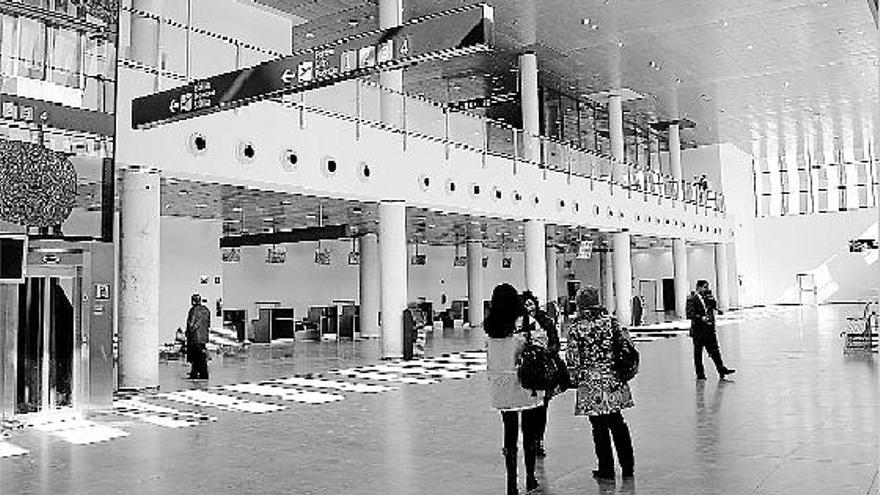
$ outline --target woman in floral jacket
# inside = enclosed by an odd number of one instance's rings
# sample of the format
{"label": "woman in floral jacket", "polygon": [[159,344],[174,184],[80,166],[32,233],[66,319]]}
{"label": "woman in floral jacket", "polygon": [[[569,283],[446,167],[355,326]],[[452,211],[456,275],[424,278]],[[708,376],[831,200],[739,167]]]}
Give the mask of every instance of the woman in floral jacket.
{"label": "woman in floral jacket", "polygon": [[577,387],[575,415],[588,416],[591,423],[598,467],[592,474],[599,479],[614,479],[615,475],[611,442],[612,437],[624,478],[633,477],[634,458],[630,431],[620,411],[634,406],[630,389],[627,383],[620,380],[612,369],[613,356],[612,349],[612,336],[617,332],[622,332],[624,338],[629,339],[628,332],[620,327],[617,320],[607,315],[599,305],[598,291],[595,287],[587,286],[578,292],[576,300],[579,315],[569,332],[566,356],[573,384]]}

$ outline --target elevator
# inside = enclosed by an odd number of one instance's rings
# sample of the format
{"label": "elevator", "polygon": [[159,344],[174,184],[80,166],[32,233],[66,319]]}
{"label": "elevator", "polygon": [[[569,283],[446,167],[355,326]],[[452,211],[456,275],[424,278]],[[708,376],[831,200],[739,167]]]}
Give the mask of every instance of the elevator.
{"label": "elevator", "polygon": [[39,415],[74,415],[90,409],[110,407],[114,385],[113,360],[113,244],[92,241],[34,240],[28,244],[24,276],[18,282],[0,284],[0,407],[0,417]]}

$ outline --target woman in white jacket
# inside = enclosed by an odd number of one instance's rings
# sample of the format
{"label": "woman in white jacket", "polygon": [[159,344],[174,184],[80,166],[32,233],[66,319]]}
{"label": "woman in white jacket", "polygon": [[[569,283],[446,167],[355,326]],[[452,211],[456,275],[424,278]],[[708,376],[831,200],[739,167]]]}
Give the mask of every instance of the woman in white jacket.
{"label": "woman in white jacket", "polygon": [[484,322],[483,327],[488,336],[487,361],[488,377],[490,381],[490,394],[492,406],[501,412],[504,428],[503,450],[507,475],[507,495],[518,494],[517,461],[519,418],[522,412],[521,422],[526,472],[526,488],[530,491],[537,488],[538,484],[534,474],[535,470],[537,439],[537,415],[543,403],[544,392],[524,389],[517,376],[517,362],[525,344],[525,337],[521,330],[524,311],[520,298],[515,288],[508,284],[500,284],[494,288],[488,316]]}

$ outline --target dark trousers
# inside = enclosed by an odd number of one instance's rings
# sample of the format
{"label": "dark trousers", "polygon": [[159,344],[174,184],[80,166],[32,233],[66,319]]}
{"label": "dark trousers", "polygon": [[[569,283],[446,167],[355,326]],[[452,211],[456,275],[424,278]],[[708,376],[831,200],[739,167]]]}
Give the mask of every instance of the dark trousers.
{"label": "dark trousers", "polygon": [[190,378],[199,379],[208,379],[207,353],[205,344],[191,344],[190,357],[191,365]]}
{"label": "dark trousers", "polygon": [[[524,455],[527,476],[534,476],[536,458],[537,428],[539,424],[540,408],[534,408],[521,411],[522,418],[522,422],[521,426],[522,430]],[[519,423],[520,411],[501,411],[504,428],[503,444],[505,457],[512,457],[515,461],[517,452],[519,429]]]}
{"label": "dark trousers", "polygon": [[602,415],[589,416],[596,455],[598,462],[598,470],[603,473],[609,474],[614,472],[614,459],[612,451],[612,438],[621,468],[624,474],[632,473],[634,466],[634,456],[631,437],[628,426],[620,412]]}
{"label": "dark trousers", "polygon": [[536,439],[538,442],[542,442],[545,435],[547,419],[548,406],[551,398],[549,395],[545,395],[544,401],[543,405],[530,411],[534,411],[535,431]]}
{"label": "dark trousers", "polygon": [[715,331],[699,335],[693,337],[694,355],[694,366],[697,377],[705,377],[705,373],[702,354],[704,348],[714,363],[717,371],[719,375],[723,375],[723,373],[726,369],[722,360]]}

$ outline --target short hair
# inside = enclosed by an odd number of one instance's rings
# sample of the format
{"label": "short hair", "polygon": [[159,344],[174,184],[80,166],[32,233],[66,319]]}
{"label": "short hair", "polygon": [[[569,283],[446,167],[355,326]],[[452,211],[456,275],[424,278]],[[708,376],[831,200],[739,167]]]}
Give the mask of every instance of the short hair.
{"label": "short hair", "polygon": [[579,312],[581,312],[599,306],[599,293],[597,287],[590,285],[588,285],[578,290],[576,297],[576,305]]}
{"label": "short hair", "polygon": [[696,288],[698,289],[702,287],[709,287],[709,284],[707,280],[706,280],[700,279],[702,280],[698,280],[696,284]]}
{"label": "short hair", "polygon": [[191,297],[191,302],[194,304],[201,304],[202,300],[200,294],[193,294]]}

